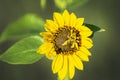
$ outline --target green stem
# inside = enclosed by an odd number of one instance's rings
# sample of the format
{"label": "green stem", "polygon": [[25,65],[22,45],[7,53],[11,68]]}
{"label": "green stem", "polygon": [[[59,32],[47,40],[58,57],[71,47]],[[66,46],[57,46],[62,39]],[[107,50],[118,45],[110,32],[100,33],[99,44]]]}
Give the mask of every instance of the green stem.
{"label": "green stem", "polygon": [[[69,75],[67,73],[65,77],[63,80],[70,80]],[[59,78],[58,76],[58,80],[61,80]]]}
{"label": "green stem", "polygon": [[67,75],[69,74],[67,74],[64,79],[65,80],[70,80],[69,76]]}

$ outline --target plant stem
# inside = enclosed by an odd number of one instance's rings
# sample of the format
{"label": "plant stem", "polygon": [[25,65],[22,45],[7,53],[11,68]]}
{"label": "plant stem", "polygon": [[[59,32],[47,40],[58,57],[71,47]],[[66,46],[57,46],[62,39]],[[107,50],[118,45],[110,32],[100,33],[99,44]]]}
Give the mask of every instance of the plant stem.
{"label": "plant stem", "polygon": [[[63,80],[70,80],[69,76],[68,75],[67,73],[65,77]],[[58,80],[61,80],[59,78],[58,76]]]}
{"label": "plant stem", "polygon": [[69,76],[68,75],[67,73],[64,79],[65,80],[70,80]]}

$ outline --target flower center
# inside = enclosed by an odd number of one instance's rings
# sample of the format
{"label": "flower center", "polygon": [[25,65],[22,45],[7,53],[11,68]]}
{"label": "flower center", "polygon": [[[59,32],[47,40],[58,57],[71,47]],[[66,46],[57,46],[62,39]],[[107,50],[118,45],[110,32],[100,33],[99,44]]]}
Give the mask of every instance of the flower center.
{"label": "flower center", "polygon": [[59,29],[59,30],[55,35],[54,43],[55,45],[55,49],[58,54],[62,52],[63,53],[69,52],[73,52],[77,50],[80,45],[80,38],[79,31],[74,28],[69,28],[71,29],[67,28],[63,28]]}

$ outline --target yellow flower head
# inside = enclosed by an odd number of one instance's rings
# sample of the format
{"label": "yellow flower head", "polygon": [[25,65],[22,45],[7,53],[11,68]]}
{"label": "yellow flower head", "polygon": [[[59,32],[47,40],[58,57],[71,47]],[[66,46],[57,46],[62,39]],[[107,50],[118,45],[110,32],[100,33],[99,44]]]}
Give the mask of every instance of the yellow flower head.
{"label": "yellow flower head", "polygon": [[75,71],[75,67],[80,70],[83,70],[83,65],[82,61],[89,61],[88,56],[89,56],[92,54],[87,50],[92,47],[92,41],[89,37],[92,33],[92,31],[90,29],[83,25],[84,19],[85,18],[77,18],[75,14],[73,13],[69,14],[69,13],[66,9],[62,14],[55,12],[54,12],[53,16],[53,20],[46,20],[46,22],[45,26],[46,32],[39,33],[43,36],[44,41],[44,45],[43,43],[39,48],[37,52],[40,54],[46,54],[46,57],[53,60],[52,65],[52,69],[53,73],[58,73],[59,79],[62,80],[64,79],[67,74],[71,80],[72,79],[74,75]]}

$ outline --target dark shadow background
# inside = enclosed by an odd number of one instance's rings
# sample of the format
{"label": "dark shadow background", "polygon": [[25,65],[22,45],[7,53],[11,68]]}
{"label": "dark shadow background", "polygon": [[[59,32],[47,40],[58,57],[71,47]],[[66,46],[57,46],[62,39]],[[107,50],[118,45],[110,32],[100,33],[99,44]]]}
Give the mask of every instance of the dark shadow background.
{"label": "dark shadow background", "polygon": [[[98,33],[96,33],[93,39],[94,43],[94,47],[91,49],[92,55],[90,58],[90,62],[88,63],[84,63],[85,68],[84,71],[80,71],[76,70],[76,72],[75,76],[73,80],[120,80],[120,54],[120,44],[119,46],[120,40],[120,36],[119,38],[120,32],[120,8],[119,4],[120,2],[119,0],[91,0],[83,6],[81,6],[76,9],[69,10],[70,12],[74,12],[73,11],[77,14],[78,17],[83,17],[85,18],[85,22],[94,24],[99,26],[102,28],[106,29],[106,32]],[[47,0],[47,6],[44,11],[40,8],[40,4],[39,0],[0,0],[0,35],[2,32],[6,27],[9,23],[13,22],[24,15],[28,13],[34,13],[40,16],[45,19],[47,18],[51,18],[52,20],[52,15],[54,11],[57,11],[57,9],[54,4],[52,0]],[[50,61],[45,58],[42,59],[42,60],[34,64],[30,65],[12,65],[2,62],[0,62],[0,80],[56,80],[57,76],[52,74],[51,65],[51,61]],[[6,50],[13,44],[16,43],[13,41],[10,41],[0,44],[0,54],[1,54]]]}

